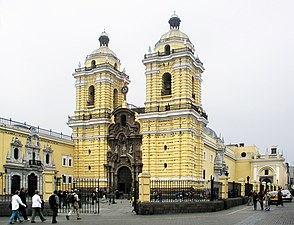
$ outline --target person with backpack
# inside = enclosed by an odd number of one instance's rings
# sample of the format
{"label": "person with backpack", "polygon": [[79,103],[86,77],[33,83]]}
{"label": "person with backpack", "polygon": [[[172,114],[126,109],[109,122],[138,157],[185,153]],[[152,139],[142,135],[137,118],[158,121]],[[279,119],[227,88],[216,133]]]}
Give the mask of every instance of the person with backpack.
{"label": "person with backpack", "polygon": [[59,204],[59,198],[57,194],[57,193],[56,189],[53,194],[49,197],[49,201],[50,207],[52,211],[53,215],[52,213],[52,223],[57,223],[56,217],[57,217],[58,210]]}
{"label": "person with backpack", "polygon": [[81,219],[79,213],[79,204],[80,200],[77,193],[79,191],[76,189],[74,189],[74,192],[69,195],[70,210],[68,214],[66,215],[66,219],[69,220],[69,216],[71,215],[73,211],[76,211],[77,215],[77,220],[80,220]]}

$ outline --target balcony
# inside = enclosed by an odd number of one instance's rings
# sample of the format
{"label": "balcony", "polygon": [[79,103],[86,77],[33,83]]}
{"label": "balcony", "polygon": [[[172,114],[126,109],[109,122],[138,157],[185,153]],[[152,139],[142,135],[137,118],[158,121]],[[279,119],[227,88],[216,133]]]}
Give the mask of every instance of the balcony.
{"label": "balcony", "polygon": [[29,160],[29,164],[32,168],[32,166],[38,166],[36,167],[42,166],[42,162],[39,160]]}

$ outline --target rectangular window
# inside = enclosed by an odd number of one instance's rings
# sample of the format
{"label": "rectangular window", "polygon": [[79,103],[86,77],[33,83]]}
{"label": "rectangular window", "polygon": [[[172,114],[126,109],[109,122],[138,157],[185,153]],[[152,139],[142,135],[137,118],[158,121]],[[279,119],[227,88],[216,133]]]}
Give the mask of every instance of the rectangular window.
{"label": "rectangular window", "polygon": [[72,159],[73,158],[69,157],[68,162],[68,166],[71,167],[72,167]]}
{"label": "rectangular window", "polygon": [[68,165],[66,163],[66,157],[64,155],[62,158],[62,165],[64,166]]}
{"label": "rectangular window", "polygon": [[203,152],[203,160],[206,160],[206,152]]}
{"label": "rectangular window", "polygon": [[66,176],[64,175],[62,175],[62,181],[65,185],[66,181]]}
{"label": "rectangular window", "polygon": [[205,181],[205,170],[203,170],[203,178]]}
{"label": "rectangular window", "polygon": [[269,175],[269,170],[265,170],[265,175]]}
{"label": "rectangular window", "polygon": [[71,184],[72,182],[72,177],[70,175],[68,178],[68,183]]}
{"label": "rectangular window", "polygon": [[213,155],[211,153],[210,158],[210,162],[213,162]]}

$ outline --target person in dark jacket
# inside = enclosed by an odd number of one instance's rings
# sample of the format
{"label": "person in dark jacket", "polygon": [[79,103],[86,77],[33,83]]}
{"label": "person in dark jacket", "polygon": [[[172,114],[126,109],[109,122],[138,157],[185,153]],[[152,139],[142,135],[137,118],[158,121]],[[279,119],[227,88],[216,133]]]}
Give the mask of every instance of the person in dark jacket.
{"label": "person in dark jacket", "polygon": [[[29,221],[30,220],[27,216],[26,211],[26,207],[24,207],[24,206],[20,204],[19,207],[19,211],[23,217],[25,221]],[[19,196],[23,204],[24,203],[26,205],[27,205],[26,200],[26,190],[23,186],[20,191]]]}
{"label": "person in dark jacket", "polygon": [[258,194],[258,199],[260,200],[258,200],[260,204],[261,210],[263,210],[263,203],[264,195],[264,191],[260,191]]}
{"label": "person in dark jacket", "polygon": [[59,200],[60,202],[58,195],[57,196],[57,191],[55,190],[53,194],[49,197],[49,201],[50,207],[52,211],[53,215],[52,216],[52,223],[57,223],[56,217],[57,217],[58,210],[59,206]]}
{"label": "person in dark jacket", "polygon": [[253,203],[254,209],[255,211],[257,208],[258,195],[256,191],[253,191],[252,196]]}

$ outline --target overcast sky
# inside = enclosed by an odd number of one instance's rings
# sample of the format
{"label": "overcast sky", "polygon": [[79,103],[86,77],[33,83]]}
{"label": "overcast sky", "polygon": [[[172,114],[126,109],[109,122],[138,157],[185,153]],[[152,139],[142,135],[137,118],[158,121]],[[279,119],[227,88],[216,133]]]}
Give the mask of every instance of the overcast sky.
{"label": "overcast sky", "polygon": [[71,135],[71,130],[67,125],[67,116],[75,113],[75,81],[72,75],[79,62],[83,65],[86,56],[99,47],[98,39],[104,28],[110,39],[109,48],[116,53],[131,80],[128,102],[138,106],[144,106],[145,98],[145,75],[142,60],[149,47],[153,48],[162,35],[169,30],[168,20],[175,10],[182,21],[180,30],[187,34],[195,47],[196,51],[206,70],[203,74],[202,91],[203,95],[202,104],[209,117],[209,126],[224,138],[226,143],[244,143],[248,145],[256,145],[262,154],[273,145],[277,145],[290,164],[294,166],[294,143],[293,139],[294,111],[293,84],[294,86],[294,12],[294,2],[270,0],[230,1],[223,0],[213,1],[206,0],[176,1],[171,0],[125,1],[92,1],[88,0],[74,1],[28,1],[0,0],[0,97],[0,117],[7,118]]}

